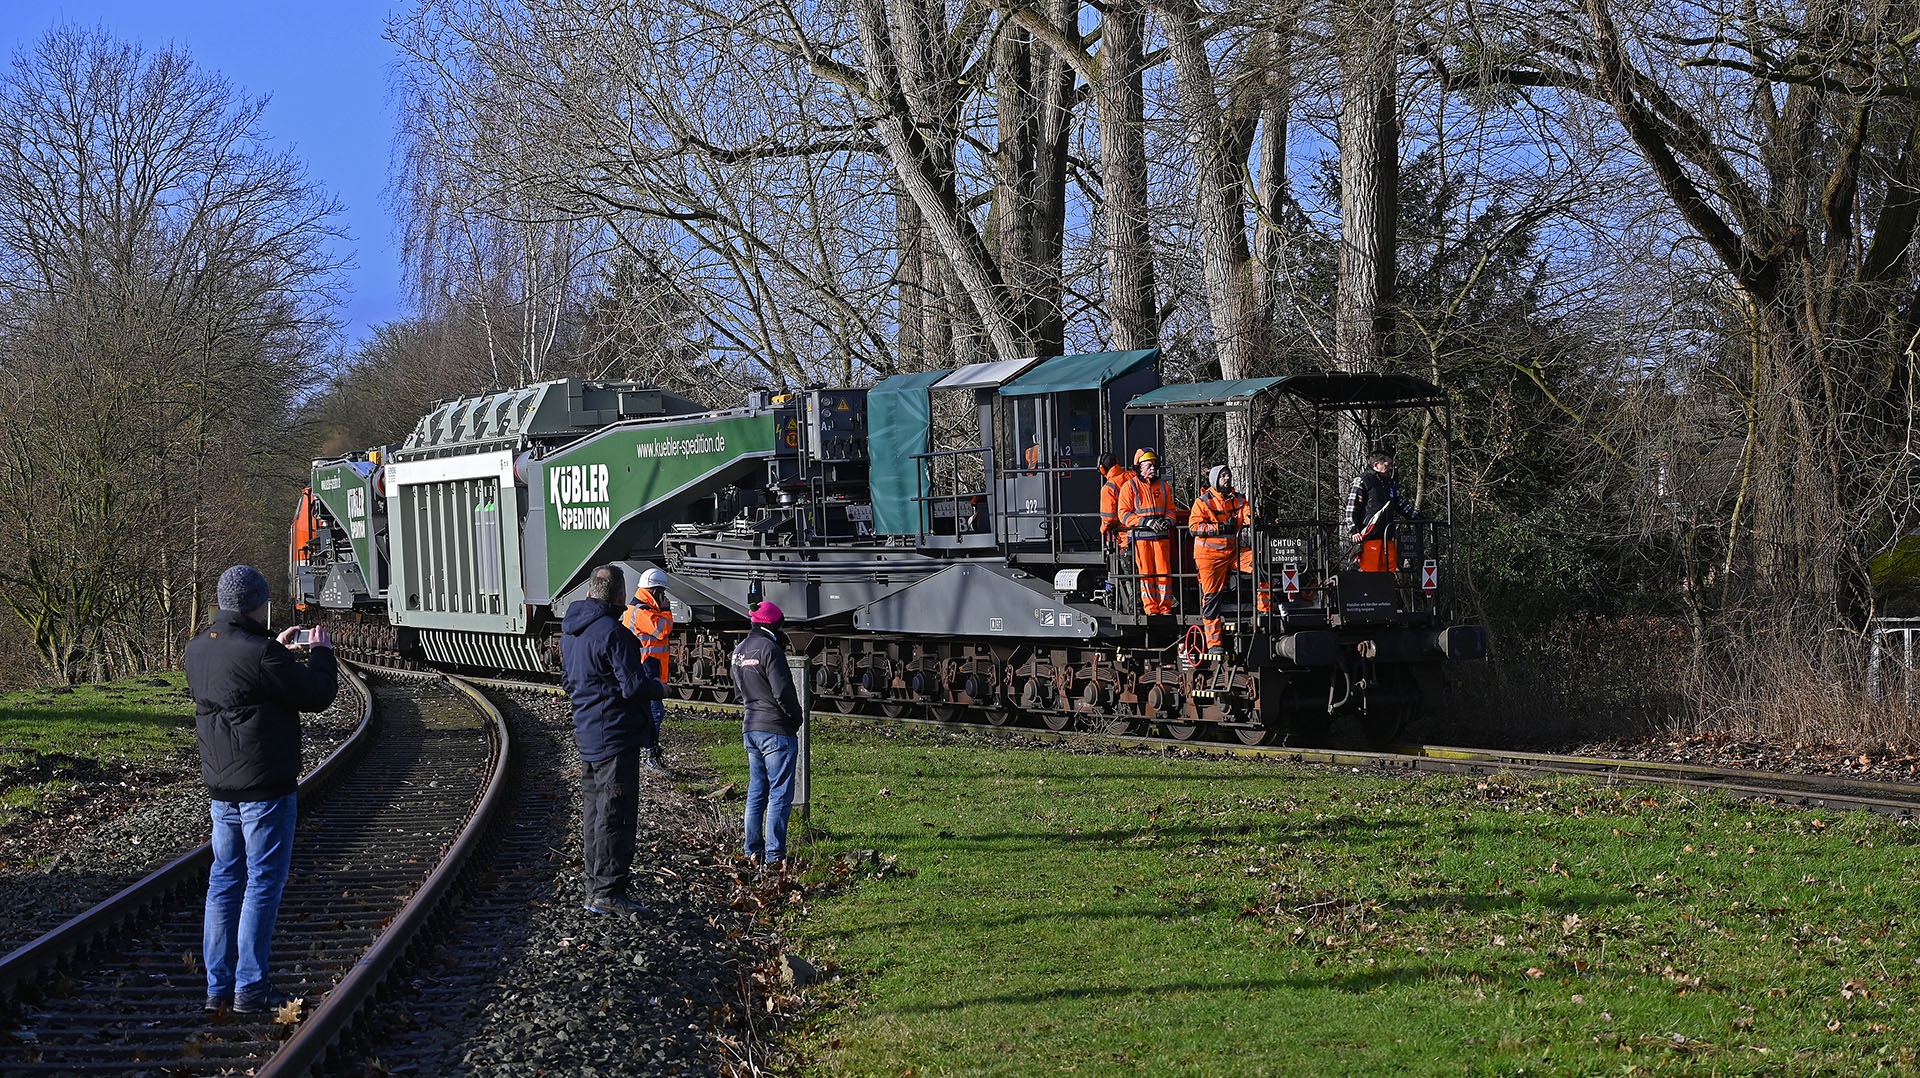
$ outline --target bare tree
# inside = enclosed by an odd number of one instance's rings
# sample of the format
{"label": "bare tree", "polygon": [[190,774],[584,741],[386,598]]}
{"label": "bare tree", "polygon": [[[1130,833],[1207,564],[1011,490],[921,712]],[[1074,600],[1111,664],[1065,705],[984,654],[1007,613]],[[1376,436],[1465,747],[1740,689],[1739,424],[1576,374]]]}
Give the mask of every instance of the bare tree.
{"label": "bare tree", "polygon": [[252,511],[256,483],[278,473],[286,448],[278,439],[294,395],[315,380],[311,359],[333,328],[328,316],[337,267],[326,251],[336,207],[306,179],[298,162],[269,148],[256,125],[265,102],[241,100],[229,85],[172,49],[152,55],[96,32],[60,28],[18,54],[0,82],[0,388],[10,419],[0,446],[0,601],[24,624],[52,674],[67,681],[168,665],[195,621],[212,579],[233,558],[259,555]]}
{"label": "bare tree", "polygon": [[1676,223],[1692,238],[1677,254],[1698,272],[1715,271],[1733,286],[1731,313],[1746,347],[1711,376],[1738,403],[1740,449],[1720,519],[1724,581],[1739,579],[1778,613],[1808,600],[1814,609],[1856,618],[1868,607],[1865,558],[1911,524],[1909,407],[1915,342],[1920,332],[1920,280],[1912,252],[1920,205],[1920,161],[1911,133],[1920,114],[1920,93],[1898,59],[1916,32],[1915,10],[1900,4],[1745,6],[1733,17],[1713,5],[1684,4],[1625,10],[1603,0],[1587,0],[1576,13],[1499,19],[1469,6],[1457,26],[1478,40],[1442,61],[1443,74],[1456,87],[1499,85],[1556,94],[1573,112],[1583,98],[1603,106],[1633,146]]}

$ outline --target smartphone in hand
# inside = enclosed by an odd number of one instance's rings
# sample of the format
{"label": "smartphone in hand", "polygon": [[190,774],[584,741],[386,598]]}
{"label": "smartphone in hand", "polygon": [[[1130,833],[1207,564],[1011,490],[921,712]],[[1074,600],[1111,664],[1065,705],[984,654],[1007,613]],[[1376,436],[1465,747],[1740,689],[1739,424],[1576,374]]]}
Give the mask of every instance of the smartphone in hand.
{"label": "smartphone in hand", "polygon": [[292,639],[292,645],[298,647],[311,647],[315,631],[312,627],[302,627],[297,629]]}

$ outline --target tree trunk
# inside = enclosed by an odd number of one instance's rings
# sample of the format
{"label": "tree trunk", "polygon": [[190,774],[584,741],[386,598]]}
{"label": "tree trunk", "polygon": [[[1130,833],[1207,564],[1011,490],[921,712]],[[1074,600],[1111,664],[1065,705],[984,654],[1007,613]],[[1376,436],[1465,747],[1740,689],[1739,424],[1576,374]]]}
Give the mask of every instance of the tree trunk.
{"label": "tree trunk", "polygon": [[1102,217],[1107,253],[1109,311],[1113,350],[1128,351],[1156,347],[1160,336],[1151,244],[1147,219],[1147,167],[1144,131],[1144,8],[1135,0],[1110,0],[1102,20],[1100,62],[1095,88],[1100,127],[1103,193]]}
{"label": "tree trunk", "polygon": [[923,271],[924,250],[920,215],[910,197],[896,191],[894,199],[896,259],[894,279],[896,299],[896,369],[902,371],[921,369],[924,344],[923,316],[927,301]]}
{"label": "tree trunk", "polygon": [[893,167],[900,186],[914,202],[978,320],[997,360],[1017,359],[1026,354],[1001,277],[980,234],[960,206],[951,169],[943,169],[915,119],[903,88],[903,75],[890,38],[885,0],[856,0],[854,14],[868,81],[867,94],[873,105],[872,126]]}
{"label": "tree trunk", "polygon": [[[1351,0],[1341,52],[1342,109],[1339,129],[1342,225],[1337,274],[1336,321],[1336,365],[1351,373],[1383,371],[1392,352],[1398,159],[1397,96],[1396,92],[1397,24],[1394,0]],[[1339,449],[1342,463],[1357,470],[1370,447],[1361,445],[1357,428],[1343,424]]]}
{"label": "tree trunk", "polygon": [[[1205,46],[1199,31],[1197,8],[1168,11],[1168,34],[1190,150],[1194,153],[1196,228],[1200,236],[1213,344],[1222,380],[1253,376],[1258,347],[1253,265],[1246,236],[1243,173],[1251,141],[1251,124],[1234,121],[1220,103]],[[1252,474],[1249,433],[1241,416],[1229,419],[1230,466],[1244,479]]]}
{"label": "tree trunk", "polygon": [[1264,66],[1265,85],[1261,112],[1259,150],[1260,168],[1255,198],[1258,211],[1252,247],[1258,278],[1255,298],[1262,317],[1261,331],[1272,347],[1277,326],[1282,322],[1281,310],[1286,287],[1286,258],[1289,235],[1285,214],[1290,204],[1287,163],[1292,92],[1291,52],[1292,34],[1290,29],[1263,32],[1262,39],[1268,58]]}

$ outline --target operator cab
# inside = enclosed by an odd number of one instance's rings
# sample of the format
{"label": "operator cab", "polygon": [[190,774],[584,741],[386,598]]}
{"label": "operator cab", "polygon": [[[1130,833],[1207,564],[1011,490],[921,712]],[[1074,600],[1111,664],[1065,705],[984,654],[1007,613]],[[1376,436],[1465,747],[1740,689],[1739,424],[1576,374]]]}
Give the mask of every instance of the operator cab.
{"label": "operator cab", "polygon": [[909,539],[923,551],[971,555],[1004,553],[1010,563],[1040,567],[1100,562],[1099,499],[1103,481],[1095,462],[1103,450],[1123,456],[1128,443],[1152,439],[1153,420],[1127,420],[1125,401],[1158,385],[1157,349],[982,363],[956,369],[895,375],[868,390],[873,521],[876,536]]}

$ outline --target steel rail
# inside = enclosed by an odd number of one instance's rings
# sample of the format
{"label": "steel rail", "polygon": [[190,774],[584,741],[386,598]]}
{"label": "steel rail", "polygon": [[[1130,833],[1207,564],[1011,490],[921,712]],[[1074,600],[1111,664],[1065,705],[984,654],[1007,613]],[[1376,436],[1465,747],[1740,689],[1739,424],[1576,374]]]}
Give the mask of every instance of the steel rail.
{"label": "steel rail", "polygon": [[[398,881],[408,888],[390,914],[376,907],[341,909],[332,925],[292,936],[288,945],[305,940],[325,950],[346,943],[349,966],[325,990],[323,998],[286,1038],[278,1043],[247,1037],[223,1041],[234,1048],[257,1043],[264,1051],[251,1057],[200,1058],[192,1046],[204,1043],[192,1033],[198,1023],[147,1022],[149,1045],[125,1060],[110,1054],[67,1058],[59,1062],[14,1061],[25,1069],[87,1072],[129,1067],[172,1073],[257,1064],[259,1074],[283,1076],[306,1073],[324,1064],[397,970],[424,929],[445,906],[456,885],[503,811],[514,746],[503,717],[476,687],[448,674],[397,672],[371,667],[400,677],[443,682],[465,697],[482,719],[487,733],[486,774],[476,794],[454,815],[435,816],[451,825],[424,879],[409,885],[384,873],[357,870],[334,878],[353,883],[351,889],[389,889]],[[211,857],[210,844],[205,844],[53,932],[66,935],[58,945],[48,945],[46,936],[16,953],[21,963],[8,983],[22,988],[62,959],[82,954],[90,942],[123,934],[143,912],[156,916],[155,925],[184,917],[176,892],[189,883],[202,883]],[[362,718],[354,733],[301,783],[302,801],[341,774],[364,753],[372,766],[382,754],[365,744],[374,721],[374,693],[360,673],[344,661],[341,668],[363,701]],[[314,856],[325,858],[356,847],[358,839],[343,848],[323,824]],[[170,1062],[161,1053],[170,1036],[181,1036],[187,1054]],[[350,942],[363,931],[374,938],[370,945]],[[353,772],[350,784],[365,784],[364,768]],[[88,1027],[67,1025],[63,1037]],[[29,1047],[45,1037],[39,1037],[19,1041]]]}
{"label": "steel rail", "polygon": [[290,1078],[314,1069],[360,1016],[364,1007],[372,1001],[446,899],[496,819],[504,801],[513,744],[502,713],[473,685],[450,675],[436,675],[469,698],[488,723],[493,746],[491,775],[477,804],[462,830],[435,868],[351,970],[342,978],[298,1029],[256,1073],[263,1078]]}
{"label": "steel rail", "polygon": [[[192,883],[203,885],[212,860],[211,841],[205,842],[0,959],[0,1002],[14,995],[19,988],[58,966]],[[362,676],[342,664],[341,668],[363,703],[360,719],[352,733],[298,783],[299,804],[305,806],[333,783],[349,761],[357,758],[370,741],[373,724],[373,694]]]}
{"label": "steel rail", "polygon": [[1397,750],[1437,759],[1466,759],[1484,761],[1491,758],[1509,760],[1519,767],[1578,764],[1592,769],[1613,768],[1625,773],[1647,772],[1651,776],[1668,776],[1678,779],[1701,776],[1755,782],[1798,782],[1855,791],[1867,796],[1894,795],[1920,803],[1920,784],[1838,775],[1825,776],[1720,767],[1674,761],[1648,761],[1535,753],[1518,750],[1490,750],[1434,745],[1416,745]]}
{"label": "steel rail", "polygon": [[[1335,766],[1439,773],[1490,774],[1507,771],[1578,776],[1610,785],[1637,783],[1714,791],[1737,797],[1809,807],[1868,810],[1891,816],[1920,816],[1920,785],[1835,777],[1718,768],[1681,763],[1419,745],[1403,746],[1384,751],[1276,746],[1252,746],[1093,731],[1001,726],[921,718],[813,712],[811,717],[863,722],[891,722],[998,735],[1015,735],[1049,743],[1075,738],[1095,737],[1125,748],[1187,751],[1204,755],[1258,758]],[[740,713],[742,705],[710,701],[679,701],[668,706],[677,710]]]}
{"label": "steel rail", "polygon": [[[1201,754],[1375,769],[1485,775],[1506,771],[1577,776],[1611,785],[1634,783],[1717,792],[1736,797],[1806,807],[1872,811],[1891,816],[1920,816],[1920,784],[1712,767],[1706,765],[1430,745],[1404,745],[1381,751],[1280,746],[1254,746],[1077,729],[1060,730],[914,717],[813,711],[810,718],[857,722],[889,722],[995,735],[1012,735],[1049,743],[1075,738],[1100,738],[1121,747],[1167,751],[1175,749]],[[740,704],[705,700],[668,699],[670,711],[739,714]],[[490,678],[479,682],[501,689],[560,693],[559,685]]]}

